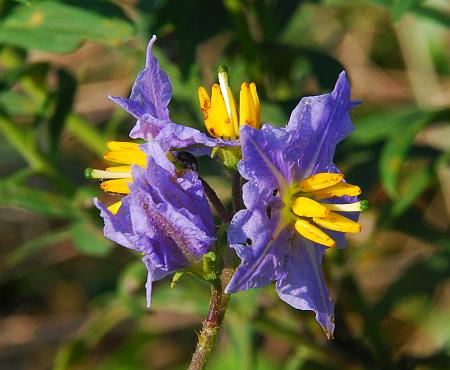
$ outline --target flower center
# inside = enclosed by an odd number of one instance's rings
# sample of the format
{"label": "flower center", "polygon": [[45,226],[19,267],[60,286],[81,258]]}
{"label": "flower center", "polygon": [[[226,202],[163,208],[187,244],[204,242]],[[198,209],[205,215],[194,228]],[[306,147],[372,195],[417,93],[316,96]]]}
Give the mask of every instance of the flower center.
{"label": "flower center", "polygon": [[205,126],[209,134],[213,137],[234,140],[239,137],[239,127],[245,124],[247,124],[255,128],[260,128],[260,104],[255,83],[241,83],[239,107],[239,115],[237,112],[235,101],[228,83],[228,73],[226,67],[220,66],[218,75],[219,83],[212,84],[211,99],[203,85],[198,88],[198,94],[200,107],[203,113]]}
{"label": "flower center", "polygon": [[[107,169],[103,170],[88,168],[84,171],[87,178],[97,179],[101,180],[100,187],[106,192],[126,195],[130,192],[128,184],[132,183],[131,165],[137,165],[144,168],[146,167],[146,156],[144,152],[139,149],[139,144],[130,142],[123,142],[109,141],[107,144],[109,151],[104,154],[105,159],[121,165],[105,168]],[[111,213],[116,214],[121,206],[121,201],[118,201],[107,208]]]}
{"label": "flower center", "polygon": [[343,182],[343,175],[331,173],[318,173],[302,180],[297,184],[292,185],[289,210],[293,218],[296,231],[305,238],[322,245],[329,247],[336,247],[336,242],[325,232],[320,228],[342,232],[357,233],[361,231],[361,225],[358,223],[336,212],[358,212],[366,210],[368,206],[368,202],[364,200],[351,203],[341,204],[329,203],[323,200],[347,196],[357,196],[361,193],[361,189],[357,186]]}

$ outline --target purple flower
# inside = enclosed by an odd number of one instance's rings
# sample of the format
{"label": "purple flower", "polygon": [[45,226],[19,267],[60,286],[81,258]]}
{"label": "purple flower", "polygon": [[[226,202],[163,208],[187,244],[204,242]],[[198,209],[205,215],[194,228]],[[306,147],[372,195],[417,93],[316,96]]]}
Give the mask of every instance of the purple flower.
{"label": "purple flower", "polygon": [[147,49],[146,66],[138,75],[132,88],[131,94],[128,99],[120,97],[110,97],[110,99],[118,104],[137,119],[136,124],[130,133],[130,137],[135,139],[140,138],[147,141],[155,139],[165,151],[173,149],[190,148],[190,151],[196,154],[205,154],[212,151],[204,149],[220,146],[236,146],[240,144],[236,141],[233,141],[210,137],[194,128],[177,124],[172,122],[169,115],[168,105],[172,95],[172,87],[171,82],[167,74],[161,69],[157,60],[152,51],[153,44],[156,40],[156,36],[153,36],[148,45]]}
{"label": "purple flower", "polygon": [[143,261],[148,269],[147,292],[147,301],[149,306],[151,301],[151,290],[152,282],[160,279],[167,275],[190,266],[201,261],[204,254],[211,250],[215,239],[214,224],[210,208],[204,193],[202,184],[196,172],[187,169],[179,171],[167,158],[165,152],[156,141],[151,141],[139,147],[147,156],[147,164],[146,168],[136,165],[132,166],[132,178],[128,179],[129,194],[122,198],[119,207],[108,208],[96,199],[95,204],[100,210],[105,223],[104,232],[105,236],[123,246],[137,251],[143,254]]}
{"label": "purple flower", "polygon": [[360,225],[354,221],[363,206],[356,197],[360,192],[359,187],[343,182],[343,176],[332,161],[336,145],[354,129],[348,114],[354,105],[350,97],[350,89],[345,73],[341,73],[333,93],[302,99],[292,113],[288,125],[284,128],[278,129],[266,124],[260,131],[248,126],[241,127],[240,134],[243,158],[238,166],[240,174],[249,181],[244,185],[243,196],[246,209],[235,214],[228,231],[229,241],[241,259],[241,263],[226,289],[227,293],[264,286],[274,281],[279,297],[295,308],[314,311],[317,320],[330,338],[334,329],[333,303],[326,287],[321,269],[322,256],[327,247],[344,246],[344,232],[360,232]]}

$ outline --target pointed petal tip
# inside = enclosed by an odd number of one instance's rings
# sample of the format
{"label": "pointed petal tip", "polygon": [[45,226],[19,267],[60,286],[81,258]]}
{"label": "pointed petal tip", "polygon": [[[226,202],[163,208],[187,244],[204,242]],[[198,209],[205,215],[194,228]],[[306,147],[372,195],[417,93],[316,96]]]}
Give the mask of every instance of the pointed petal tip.
{"label": "pointed petal tip", "polygon": [[349,110],[354,107],[351,100],[351,86],[346,72],[342,71],[339,75],[334,88],[331,94],[336,99],[348,107]]}
{"label": "pointed petal tip", "polygon": [[346,89],[350,90],[350,86],[349,79],[348,79],[346,71],[342,71],[339,75],[335,85],[335,87],[334,91],[340,90],[342,89]]}
{"label": "pointed petal tip", "polygon": [[226,295],[227,294],[230,294],[235,293],[233,289],[231,289],[229,284],[228,284],[224,291]]}
{"label": "pointed petal tip", "polygon": [[225,286],[224,292],[227,294],[237,293],[240,290],[236,280],[236,276],[235,273],[226,287]]}
{"label": "pointed petal tip", "polygon": [[107,95],[108,99],[122,107],[123,107],[125,102],[127,99],[122,97],[110,95]]}
{"label": "pointed petal tip", "polygon": [[363,103],[362,99],[355,99],[357,100],[352,100],[351,103],[351,107],[352,109],[356,107],[357,107]]}
{"label": "pointed petal tip", "polygon": [[147,46],[146,57],[146,67],[148,67],[151,61],[154,57],[152,50],[153,45],[156,41],[157,39],[156,35],[153,35],[150,40]]}
{"label": "pointed petal tip", "polygon": [[334,314],[332,315],[328,315],[318,312],[317,312],[315,316],[317,323],[319,323],[327,338],[328,339],[330,340],[334,338],[334,331],[335,327],[334,318]]}

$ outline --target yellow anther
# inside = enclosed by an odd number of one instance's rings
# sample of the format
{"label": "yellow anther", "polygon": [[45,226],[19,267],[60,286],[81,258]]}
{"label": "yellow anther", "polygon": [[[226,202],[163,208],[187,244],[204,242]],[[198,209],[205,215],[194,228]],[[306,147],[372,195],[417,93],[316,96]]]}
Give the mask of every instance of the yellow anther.
{"label": "yellow anther", "polygon": [[259,98],[257,92],[256,85],[253,81],[250,85],[250,91],[254,105],[255,109],[256,122],[255,125],[256,128],[260,128],[261,124],[261,111]]}
{"label": "yellow anther", "polygon": [[100,186],[105,192],[117,193],[122,194],[129,194],[130,192],[128,185],[128,183],[132,183],[132,179],[131,177],[129,178],[128,178],[108,180],[101,183]]}
{"label": "yellow anther", "polygon": [[234,130],[233,125],[228,115],[227,109],[221,92],[219,84],[213,84],[211,96],[212,118],[213,118],[214,126],[217,136],[221,137],[235,139]]}
{"label": "yellow anther", "polygon": [[322,218],[318,217],[314,217],[313,220],[318,225],[331,230],[350,233],[357,233],[361,231],[361,225],[354,221],[349,219],[348,218],[334,212],[330,212],[329,216]]}
{"label": "yellow anther", "polygon": [[237,115],[234,100],[228,81],[228,73],[226,67],[220,66],[218,75],[219,83],[220,88],[227,112],[233,128],[234,133],[233,135],[235,138],[238,132],[235,128],[238,125],[237,120]]}
{"label": "yellow anther", "polygon": [[106,208],[111,212],[111,213],[115,215],[119,210],[120,206],[121,208],[122,203],[123,202],[119,201],[113,204]]}
{"label": "yellow anther", "polygon": [[329,247],[336,247],[336,242],[324,232],[317,227],[313,225],[307,221],[302,219],[298,219],[295,223],[295,228],[299,234],[308,239],[316,243]]}
{"label": "yellow anther", "polygon": [[330,212],[328,208],[317,202],[309,198],[303,197],[299,197],[295,199],[292,208],[293,212],[299,216],[312,217],[323,217],[327,216]]}
{"label": "yellow anther", "polygon": [[105,168],[105,171],[116,172],[126,172],[131,173],[131,166],[112,166],[114,167],[109,167]]}
{"label": "yellow anther", "polygon": [[344,177],[343,174],[327,173],[318,173],[304,179],[300,181],[299,186],[299,190],[303,192],[310,192],[318,190],[327,188],[336,184],[342,181]]}
{"label": "yellow anther", "polygon": [[218,70],[218,77],[219,83],[215,83],[212,87],[211,96],[209,96],[204,87],[198,87],[198,97],[201,109],[203,113],[205,125],[210,135],[214,137],[234,140],[239,138],[239,129],[241,125],[247,124],[255,128],[260,128],[261,112],[260,103],[255,83],[243,83],[241,86],[239,108],[238,110],[233,94],[229,85],[228,72],[226,66],[220,66]]}
{"label": "yellow anther", "polygon": [[201,87],[198,88],[198,95],[200,107],[203,113],[203,115],[205,126],[209,134],[213,137],[218,137],[218,136],[215,129],[211,111],[211,101],[209,96],[205,88],[201,86]]}
{"label": "yellow anther", "polygon": [[341,182],[332,186],[316,191],[312,192],[316,199],[323,199],[336,197],[347,196],[358,196],[361,192],[360,187],[343,182]]}
{"label": "yellow anther", "polygon": [[234,97],[232,93],[230,88],[228,86],[228,91],[230,104],[231,116],[233,126],[234,134],[235,137],[239,137],[239,121],[235,102]]}
{"label": "yellow anther", "polygon": [[106,152],[104,155],[104,159],[117,163],[126,164],[136,164],[142,167],[146,167],[146,154],[138,149],[124,149],[126,150],[121,150]]}
{"label": "yellow anther", "polygon": [[250,85],[247,83],[243,83],[241,86],[239,108],[240,108],[239,115],[239,125],[241,126],[247,124],[252,127],[257,128],[256,115],[255,107],[251,93],[250,89]]}
{"label": "yellow anther", "polygon": [[107,147],[110,151],[129,150],[127,149],[134,150],[139,150],[139,144],[131,142],[124,142],[114,141],[111,141],[107,142]]}

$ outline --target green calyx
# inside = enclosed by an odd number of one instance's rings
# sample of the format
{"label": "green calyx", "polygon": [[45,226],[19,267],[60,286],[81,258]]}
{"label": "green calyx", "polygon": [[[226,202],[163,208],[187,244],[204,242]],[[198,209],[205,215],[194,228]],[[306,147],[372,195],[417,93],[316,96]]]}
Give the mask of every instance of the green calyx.
{"label": "green calyx", "polygon": [[242,153],[240,145],[239,147],[226,147],[218,148],[217,152],[221,161],[226,168],[230,170],[237,170],[237,166],[242,157]]}

